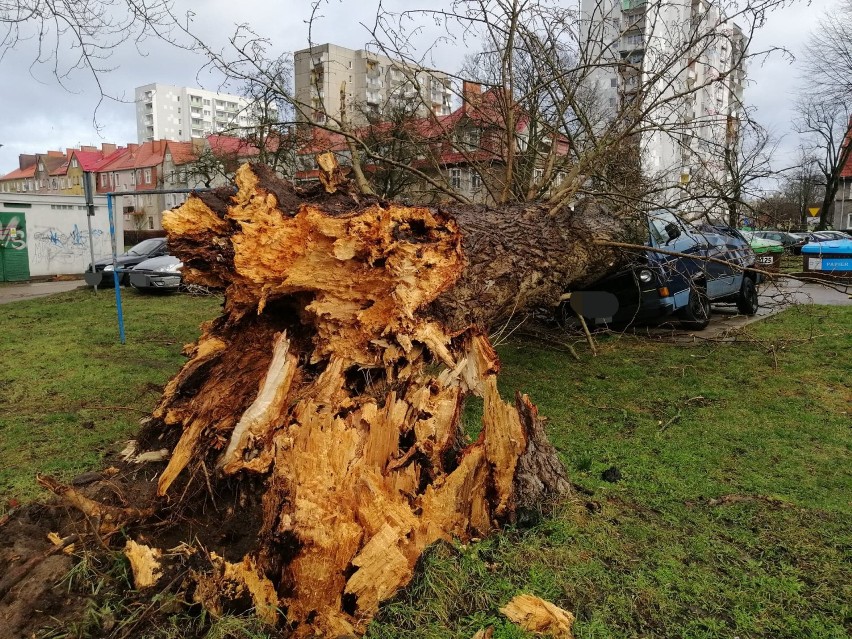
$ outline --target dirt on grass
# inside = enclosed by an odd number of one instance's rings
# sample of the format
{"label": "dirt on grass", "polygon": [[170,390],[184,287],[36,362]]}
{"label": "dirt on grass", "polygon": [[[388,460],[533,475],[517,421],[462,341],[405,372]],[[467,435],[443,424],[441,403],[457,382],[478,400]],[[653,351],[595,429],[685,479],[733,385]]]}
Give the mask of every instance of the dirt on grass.
{"label": "dirt on grass", "polygon": [[[173,549],[185,543],[236,561],[253,548],[258,539],[252,522],[260,523],[260,503],[252,500],[244,488],[232,490],[231,484],[216,484],[214,493],[197,500],[198,493],[210,489],[203,480],[185,484],[180,501],[184,507],[179,520],[171,515],[178,504],[164,504],[151,520],[107,536],[97,533],[98,524],[56,498],[47,502],[10,509],[0,520],[0,633],[3,638],[80,637],[124,638],[143,635],[192,637],[205,632],[205,622],[194,628],[189,622],[179,635],[157,634],[158,630],[172,624],[166,618],[185,612],[187,621],[205,618],[194,601],[189,571],[206,567],[179,563],[156,584],[157,592],[134,591],[128,563],[122,551],[128,538],[160,548]],[[156,478],[166,462],[138,464],[111,459],[111,465],[102,472],[86,472],[68,483],[85,496],[111,506],[143,508],[155,502]],[[195,511],[186,512],[185,505],[194,501],[201,504]],[[249,609],[225,611],[240,615]]]}

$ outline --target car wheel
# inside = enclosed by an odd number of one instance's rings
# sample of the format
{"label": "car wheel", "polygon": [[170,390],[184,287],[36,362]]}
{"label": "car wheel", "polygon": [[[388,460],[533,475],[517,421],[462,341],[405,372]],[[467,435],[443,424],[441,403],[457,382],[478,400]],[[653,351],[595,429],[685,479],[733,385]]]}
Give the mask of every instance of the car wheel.
{"label": "car wheel", "polygon": [[704,289],[695,287],[690,290],[689,299],[687,305],[681,310],[681,325],[685,328],[692,330],[702,330],[709,324],[711,311],[710,305],[710,301]]}
{"label": "car wheel", "polygon": [[757,313],[759,306],[758,293],[757,288],[753,280],[748,277],[744,277],[740,293],[737,302],[737,308],[740,313],[744,315],[752,316]]}

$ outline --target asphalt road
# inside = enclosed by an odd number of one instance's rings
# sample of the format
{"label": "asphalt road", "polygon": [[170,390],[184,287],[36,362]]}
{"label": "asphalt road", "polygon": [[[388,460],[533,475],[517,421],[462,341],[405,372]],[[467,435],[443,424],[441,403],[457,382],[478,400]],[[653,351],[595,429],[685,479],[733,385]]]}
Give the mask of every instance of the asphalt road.
{"label": "asphalt road", "polygon": [[702,331],[691,331],[680,329],[677,323],[665,324],[655,327],[636,328],[636,333],[642,333],[654,337],[669,337],[682,341],[693,341],[697,339],[725,339],[731,331],[779,312],[795,304],[840,305],[852,305],[852,286],[847,287],[845,293],[822,285],[784,279],[777,282],[765,282],[759,286],[759,297],[760,307],[758,313],[751,317],[740,315],[733,305],[714,306],[710,325]]}

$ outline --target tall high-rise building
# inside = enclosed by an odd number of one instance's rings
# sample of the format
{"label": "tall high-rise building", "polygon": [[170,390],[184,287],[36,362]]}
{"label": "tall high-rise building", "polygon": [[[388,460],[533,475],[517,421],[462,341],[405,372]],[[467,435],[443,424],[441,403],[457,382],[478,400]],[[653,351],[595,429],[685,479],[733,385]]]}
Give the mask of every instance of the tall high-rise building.
{"label": "tall high-rise building", "polygon": [[449,77],[443,72],[428,70],[364,50],[354,50],[327,43],[294,52],[295,80],[295,95],[297,103],[297,117],[300,121],[332,125],[341,118],[341,89],[344,94],[347,120],[354,125],[363,125],[374,116],[380,118],[396,105],[404,104],[413,114],[422,117],[431,112],[437,115],[448,115],[451,111],[451,94]]}
{"label": "tall high-rise building", "polygon": [[219,132],[231,132],[238,135],[241,128],[252,126],[260,120],[261,114],[257,107],[244,98],[236,95],[218,93],[201,89],[154,83],[135,88],[137,135],[139,143],[160,139],[186,141]]}
{"label": "tall high-rise building", "polygon": [[642,173],[668,185],[683,186],[698,178],[719,182],[725,179],[726,156],[736,144],[741,117],[745,71],[742,63],[745,43],[741,29],[721,15],[716,5],[706,0],[581,0],[586,59],[596,66],[589,80],[607,117],[630,117],[641,113],[640,160]]}

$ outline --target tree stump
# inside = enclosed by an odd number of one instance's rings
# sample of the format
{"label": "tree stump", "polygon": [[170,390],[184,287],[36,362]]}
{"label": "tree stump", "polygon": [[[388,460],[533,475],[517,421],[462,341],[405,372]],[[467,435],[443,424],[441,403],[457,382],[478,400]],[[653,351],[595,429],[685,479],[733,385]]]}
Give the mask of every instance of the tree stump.
{"label": "tree stump", "polygon": [[[235,563],[211,553],[203,569],[193,571],[194,597],[215,614],[242,597],[269,623],[287,624],[297,636],[361,635],[380,605],[411,580],[419,556],[435,541],[480,537],[515,519],[520,510],[539,507],[569,490],[566,476],[529,397],[518,394],[508,403],[498,393],[499,360],[485,332],[491,320],[538,301],[554,302],[567,284],[590,279],[615,263],[615,256],[591,247],[591,211],[551,216],[543,209],[449,211],[389,203],[344,192],[339,178],[325,180],[326,191],[298,191],[260,167],[244,166],[237,173],[238,192],[194,195],[163,219],[172,252],[183,260],[185,281],[225,289],[223,315],[203,325],[200,339],[188,349],[189,360],[167,386],[150,428],[180,435],[167,466],[158,479],[157,496],[162,500],[176,499],[177,484],[216,472],[239,481],[262,478],[262,517],[244,523],[256,530],[256,544]],[[473,395],[483,398],[482,428],[477,439],[468,443],[460,423],[466,399]],[[154,549],[133,547],[140,556],[161,557]]]}

